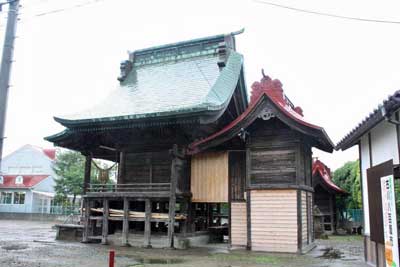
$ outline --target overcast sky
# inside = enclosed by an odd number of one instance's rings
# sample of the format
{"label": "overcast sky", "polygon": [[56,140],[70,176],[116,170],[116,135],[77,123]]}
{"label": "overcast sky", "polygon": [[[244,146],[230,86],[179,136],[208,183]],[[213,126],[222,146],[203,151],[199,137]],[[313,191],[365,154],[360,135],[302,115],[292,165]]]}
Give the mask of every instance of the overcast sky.
{"label": "overcast sky", "polygon": [[[245,32],[237,37],[237,50],[244,55],[246,80],[249,92],[253,82],[260,79],[262,67],[270,77],[280,79],[286,94],[294,104],[302,107],[306,118],[311,122],[324,127],[335,144],[390,94],[400,88],[400,24],[383,24],[353,21],[306,14],[278,8],[248,0],[192,1],[155,1],[103,0],[78,8],[69,8],[77,4],[95,1],[86,0],[21,0],[22,7],[15,50],[15,55],[9,99],[6,129],[5,155],[27,143],[47,147],[53,146],[42,138],[64,129],[53,120],[53,116],[73,113],[91,106],[106,97],[118,84],[119,66],[120,61],[127,59],[127,52],[146,47],[234,31],[245,28]],[[337,0],[333,1],[313,0],[270,0],[278,3],[308,9],[347,16],[392,20],[399,20],[400,1]],[[314,154],[335,169],[347,161],[357,159],[357,148],[344,152],[324,153],[315,149]],[[66,7],[63,12],[33,17],[33,15]],[[6,15],[4,11],[0,13],[2,25]],[[0,30],[4,35],[4,26]]]}

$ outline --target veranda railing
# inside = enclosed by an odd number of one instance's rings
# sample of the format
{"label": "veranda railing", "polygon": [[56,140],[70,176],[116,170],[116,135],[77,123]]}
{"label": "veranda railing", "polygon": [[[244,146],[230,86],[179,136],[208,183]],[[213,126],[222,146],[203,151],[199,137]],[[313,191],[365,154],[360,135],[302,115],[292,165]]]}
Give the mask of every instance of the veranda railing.
{"label": "veranda railing", "polygon": [[88,192],[169,192],[170,190],[170,183],[133,183],[129,184],[90,184]]}

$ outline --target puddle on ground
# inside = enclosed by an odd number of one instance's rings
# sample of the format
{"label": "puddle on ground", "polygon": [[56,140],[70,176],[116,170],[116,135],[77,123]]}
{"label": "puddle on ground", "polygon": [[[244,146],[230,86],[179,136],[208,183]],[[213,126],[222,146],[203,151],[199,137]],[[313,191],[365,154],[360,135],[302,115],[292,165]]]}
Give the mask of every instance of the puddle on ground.
{"label": "puddle on ground", "polygon": [[333,247],[330,247],[320,250],[325,252],[318,258],[331,259],[339,259],[343,258],[343,252],[340,251],[340,250],[332,248]]}
{"label": "puddle on ground", "polygon": [[13,250],[20,250],[27,249],[28,247],[28,245],[24,244],[13,244],[11,245],[6,245],[1,247],[2,249],[10,251]]}
{"label": "puddle on ground", "polygon": [[167,265],[173,264],[177,264],[185,262],[183,261],[185,260],[173,258],[171,259],[152,258],[151,258],[147,259],[140,259],[136,261],[138,262],[132,265],[128,265],[127,267],[136,267],[141,266],[145,264],[169,264]]}

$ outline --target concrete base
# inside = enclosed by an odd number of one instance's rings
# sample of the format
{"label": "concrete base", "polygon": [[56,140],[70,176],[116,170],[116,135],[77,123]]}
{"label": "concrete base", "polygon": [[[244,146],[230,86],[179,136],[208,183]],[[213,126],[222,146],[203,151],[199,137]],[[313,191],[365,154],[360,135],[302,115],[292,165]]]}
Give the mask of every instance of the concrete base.
{"label": "concrete base", "polygon": [[62,240],[77,241],[81,241],[82,239],[83,226],[82,225],[64,224],[56,224],[55,227],[57,231],[56,234],[56,240]]}
{"label": "concrete base", "polygon": [[[60,222],[64,222],[68,217],[69,219],[69,215],[46,214],[36,213],[17,213],[5,212],[1,212],[0,215],[0,220],[24,220],[41,221]],[[80,215],[72,215],[74,216],[73,220],[75,221],[79,221]]]}
{"label": "concrete base", "polygon": [[[187,249],[191,247],[199,247],[207,245],[209,242],[209,233],[196,233],[189,235],[185,235],[176,234],[174,237],[174,249]],[[151,242],[151,247],[156,248],[164,248],[168,247],[168,239],[166,234],[152,234],[150,242]],[[144,243],[144,238],[143,233],[130,233],[128,240],[130,246],[135,247],[143,247]],[[107,239],[109,244],[113,245],[118,246],[122,245],[122,232],[116,232],[115,234],[109,235]]]}

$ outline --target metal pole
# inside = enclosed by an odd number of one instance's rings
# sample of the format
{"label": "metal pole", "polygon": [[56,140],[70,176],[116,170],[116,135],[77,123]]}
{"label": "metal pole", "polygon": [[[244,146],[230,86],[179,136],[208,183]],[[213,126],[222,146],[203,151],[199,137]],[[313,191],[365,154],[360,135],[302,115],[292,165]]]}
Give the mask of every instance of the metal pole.
{"label": "metal pole", "polygon": [[3,148],[5,123],[7,104],[8,93],[12,60],[14,47],[14,43],[17,21],[19,5],[19,0],[14,0],[9,2],[9,9],[4,42],[3,47],[3,51],[1,63],[0,68],[0,173],[1,171],[1,164]]}

